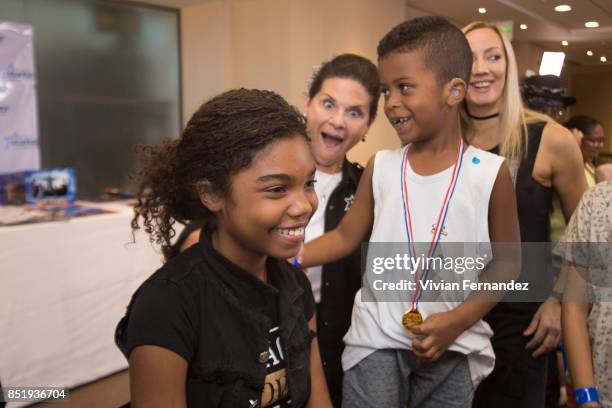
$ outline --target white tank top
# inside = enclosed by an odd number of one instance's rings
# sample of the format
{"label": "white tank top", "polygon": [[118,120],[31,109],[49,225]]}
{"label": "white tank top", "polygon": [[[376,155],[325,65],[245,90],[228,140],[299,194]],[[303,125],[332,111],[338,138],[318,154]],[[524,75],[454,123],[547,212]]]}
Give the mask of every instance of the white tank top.
{"label": "white tank top", "polygon": [[[325,232],[325,215],[330,197],[336,188],[340,183],[342,179],[342,172],[331,174],[325,173],[317,169],[315,173],[315,178],[317,181],[314,188],[318,198],[318,206],[315,212],[312,216],[306,228],[304,242],[306,243],[324,234]],[[307,275],[311,284],[314,298],[317,304],[321,302],[322,265],[307,268]]]}
{"label": "white tank top", "polygon": [[[488,211],[490,195],[503,158],[470,146],[464,152],[462,167],[444,223],[444,232],[439,242],[455,242],[478,243],[490,253],[490,243],[488,223]],[[412,334],[401,325],[402,313],[410,308],[410,298],[400,302],[362,302],[362,292],[367,289],[361,289],[355,296],[351,325],[344,339],[346,345],[342,358],[343,368],[345,372],[377,349],[411,349]],[[401,185],[401,163],[406,147],[401,149],[380,151],[376,154],[372,182],[374,202],[374,222],[370,242],[407,243]],[[452,175],[452,167],[431,176],[422,176],[415,173],[408,162],[406,171],[409,189],[409,203],[415,242],[430,242],[432,238],[432,227],[435,223]],[[495,357],[490,341],[492,332],[488,324],[481,320],[471,328],[461,334],[448,349],[467,354],[473,382],[475,386],[493,370]],[[419,310],[425,320],[429,314],[455,309],[460,303],[452,301],[419,303]],[[415,280],[407,272],[406,279]]]}

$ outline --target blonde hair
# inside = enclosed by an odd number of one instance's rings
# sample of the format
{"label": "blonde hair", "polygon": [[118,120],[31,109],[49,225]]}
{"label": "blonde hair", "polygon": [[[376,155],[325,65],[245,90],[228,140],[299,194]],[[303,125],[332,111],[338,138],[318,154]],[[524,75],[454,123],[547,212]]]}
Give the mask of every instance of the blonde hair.
{"label": "blonde hair", "polygon": [[[527,123],[539,121],[551,122],[551,117],[524,107],[520,93],[518,71],[515,55],[510,40],[502,32],[501,28],[496,24],[477,21],[469,24],[462,29],[464,35],[476,29],[491,29],[498,35],[502,42],[507,63],[505,85],[501,97],[502,101],[500,113],[500,124],[502,139],[500,150],[501,155],[511,160],[520,160],[527,152]],[[468,135],[467,131],[471,126],[471,121],[467,114],[467,103],[464,99],[460,110],[461,122],[464,134]]]}

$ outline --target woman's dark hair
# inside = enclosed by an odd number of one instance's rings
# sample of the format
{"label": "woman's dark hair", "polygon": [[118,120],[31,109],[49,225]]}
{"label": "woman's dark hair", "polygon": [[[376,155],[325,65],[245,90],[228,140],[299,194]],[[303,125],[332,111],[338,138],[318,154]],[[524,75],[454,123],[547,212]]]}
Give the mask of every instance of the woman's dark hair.
{"label": "woman's dark hair", "polygon": [[369,113],[369,117],[372,122],[375,118],[377,113],[378,101],[380,94],[380,87],[377,67],[369,60],[356,54],[342,54],[324,63],[314,75],[310,84],[308,94],[310,99],[314,98],[321,89],[323,83],[326,79],[335,78],[342,78],[355,80],[362,85],[371,98]]}
{"label": "woman's dark hair", "polygon": [[140,228],[138,219],[142,218],[145,232],[150,234],[150,241],[160,245],[167,261],[178,253],[178,247],[172,246],[171,241],[175,234],[173,226],[176,221],[183,224],[193,220],[204,220],[205,230],[212,230],[215,226],[215,217],[200,201],[198,187],[202,181],[206,181],[215,194],[228,195],[231,191],[231,177],[249,165],[256,154],[271,143],[281,139],[298,135],[308,140],[303,116],[280,96],[270,91],[239,89],[226,92],[204,103],[192,116],[179,139],[169,140],[160,145],[141,145],[136,148],[142,164],[141,170],[134,175],[141,183],[134,215],[131,224],[133,232]]}
{"label": "woman's dark hair", "polygon": [[583,115],[578,115],[572,117],[566,122],[562,125],[569,129],[577,129],[581,131],[585,137],[588,137],[596,126],[602,124],[597,120],[589,116]]}

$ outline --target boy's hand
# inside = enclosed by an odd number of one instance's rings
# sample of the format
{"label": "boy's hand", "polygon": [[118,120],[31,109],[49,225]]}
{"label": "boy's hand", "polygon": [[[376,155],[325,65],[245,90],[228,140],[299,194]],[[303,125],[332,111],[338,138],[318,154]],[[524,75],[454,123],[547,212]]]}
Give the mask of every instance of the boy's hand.
{"label": "boy's hand", "polygon": [[465,329],[461,320],[456,317],[452,311],[436,313],[427,317],[423,323],[412,328],[412,332],[415,336],[412,342],[413,351],[419,362],[432,362],[436,361]]}
{"label": "boy's hand", "polygon": [[561,307],[558,301],[554,299],[549,299],[541,304],[528,327],[522,334],[527,337],[533,335],[533,337],[528,343],[525,348],[528,350],[535,350],[532,354],[532,358],[536,358],[543,354],[556,349],[560,343],[561,335]]}

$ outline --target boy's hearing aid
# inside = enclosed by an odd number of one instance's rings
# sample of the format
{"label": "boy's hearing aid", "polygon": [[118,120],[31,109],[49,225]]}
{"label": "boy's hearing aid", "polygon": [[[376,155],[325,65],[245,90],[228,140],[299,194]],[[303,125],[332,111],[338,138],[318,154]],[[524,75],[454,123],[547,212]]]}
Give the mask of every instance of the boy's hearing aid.
{"label": "boy's hearing aid", "polygon": [[454,78],[451,82],[451,88],[449,93],[449,97],[456,97],[460,95],[460,90],[461,84],[459,84],[460,80],[459,80],[456,78]]}

